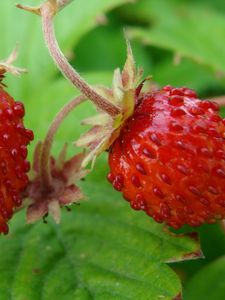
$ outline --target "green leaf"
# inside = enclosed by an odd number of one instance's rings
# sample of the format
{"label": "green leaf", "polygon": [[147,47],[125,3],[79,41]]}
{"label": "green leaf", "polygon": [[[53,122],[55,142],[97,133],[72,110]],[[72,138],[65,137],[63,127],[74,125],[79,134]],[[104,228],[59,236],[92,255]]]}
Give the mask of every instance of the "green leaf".
{"label": "green leaf", "polygon": [[201,299],[214,300],[218,300],[225,299],[225,286],[224,282],[225,272],[225,257],[221,257],[206,266],[194,275],[187,285],[185,291],[185,299],[190,300],[197,300]]}
{"label": "green leaf", "polygon": [[[122,32],[121,28],[121,24],[118,19],[110,15],[107,26],[98,27],[86,35],[79,43],[76,47],[75,50],[76,55],[75,60],[76,67],[81,71],[102,70],[110,70],[112,71],[116,68],[120,66],[121,70],[126,59],[126,45],[125,38]],[[138,42],[132,42],[132,48],[136,61],[138,65],[144,67],[144,72],[149,71],[151,64],[150,56],[147,52],[145,48]],[[92,50],[90,56],[90,44],[93,45]],[[102,59],[104,56],[104,60]]]}
{"label": "green leaf", "polygon": [[[225,236],[224,231],[220,223],[215,224],[206,224],[196,229],[200,237],[201,241],[201,248],[205,256],[205,259],[188,261],[184,261],[179,263],[175,263],[172,265],[177,274],[179,274],[182,280],[182,284],[184,288],[184,294],[186,289],[186,285],[193,276],[195,274],[205,267],[205,266],[222,256],[224,256],[225,244]],[[184,300],[190,300],[184,295]],[[199,298],[203,298],[203,295]]]}
{"label": "green leaf", "polygon": [[[225,72],[225,54],[221,47],[221,43],[225,38],[225,23],[224,14],[210,10],[200,5],[174,5],[173,1],[170,2],[159,0],[156,5],[146,0],[141,2],[139,9],[141,11],[145,11],[145,20],[149,22],[149,27],[145,28],[134,28],[129,31],[132,36],[141,40],[146,44],[152,45],[178,53],[182,57],[187,57],[192,59],[197,62],[207,66],[211,68],[218,73],[224,76]],[[161,7],[161,14],[157,13],[155,5],[159,8]],[[150,24],[153,20],[154,24]]]}
{"label": "green leaf", "polygon": [[157,224],[144,214],[135,212],[130,209],[125,201],[121,199],[120,194],[114,191],[106,181],[105,176],[107,169],[105,158],[99,160],[95,171],[82,183],[89,200],[76,207],[70,212],[64,212],[61,224],[57,226],[50,221],[47,225],[40,222],[34,225],[24,225],[24,215],[20,214],[15,216],[12,222],[10,234],[0,239],[1,254],[0,259],[0,286],[1,300],[7,300],[11,297],[16,300],[29,299],[43,299],[47,300],[54,299],[128,299],[153,300],[160,299],[171,300],[182,291],[178,276],[163,262],[171,260],[183,260],[188,253],[199,252],[197,244],[191,239],[187,237],[174,237],[163,231],[162,226]]}
{"label": "green leaf", "polygon": [[[178,64],[173,64],[172,59],[167,59],[156,65],[152,72],[153,77],[154,81],[155,81],[163,86],[169,83],[170,85],[175,86],[186,86],[193,89],[198,91],[198,94],[202,94],[206,90],[211,88],[215,88],[219,92],[224,90],[224,85],[218,81],[218,80],[210,71],[188,59],[184,59]],[[210,95],[206,94],[203,96],[207,97]]]}

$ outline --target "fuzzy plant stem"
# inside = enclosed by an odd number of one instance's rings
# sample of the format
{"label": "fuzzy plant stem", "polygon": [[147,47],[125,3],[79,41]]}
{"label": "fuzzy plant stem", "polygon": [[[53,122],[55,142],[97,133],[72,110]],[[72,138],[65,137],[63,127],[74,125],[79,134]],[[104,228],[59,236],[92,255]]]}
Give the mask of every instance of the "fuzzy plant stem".
{"label": "fuzzy plant stem", "polygon": [[60,10],[72,2],[74,0],[57,0],[57,5],[59,10]]}
{"label": "fuzzy plant stem", "polygon": [[42,190],[51,189],[52,183],[51,169],[50,162],[51,150],[54,138],[55,135],[60,125],[70,112],[82,102],[86,99],[86,97],[82,95],[81,95],[72,100],[63,107],[58,113],[49,128],[47,134],[43,143],[40,162],[40,173],[42,186]]}
{"label": "fuzzy plant stem", "polygon": [[49,51],[54,61],[65,77],[77,87],[83,95],[84,95],[96,105],[100,109],[104,111],[113,117],[120,113],[119,108],[97,93],[78,73],[69,63],[64,55],[60,49],[55,34],[53,23],[53,18],[54,14],[50,5],[43,5],[41,9],[41,13],[43,30],[44,35],[46,44]]}
{"label": "fuzzy plant stem", "polygon": [[220,108],[221,107],[224,107],[225,105],[225,96],[219,96],[217,97],[211,98],[210,100],[218,104]]}
{"label": "fuzzy plant stem", "polygon": [[224,234],[225,234],[225,220],[221,220],[223,221],[220,221],[221,228]]}

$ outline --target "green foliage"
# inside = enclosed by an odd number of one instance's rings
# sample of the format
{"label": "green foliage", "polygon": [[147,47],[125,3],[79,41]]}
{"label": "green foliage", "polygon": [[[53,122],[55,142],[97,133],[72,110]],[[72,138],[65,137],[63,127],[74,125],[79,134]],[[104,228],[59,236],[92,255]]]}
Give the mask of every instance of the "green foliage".
{"label": "green foliage", "polygon": [[[119,193],[114,191],[105,179],[107,172],[107,158],[103,155],[99,160],[93,173],[89,175],[85,181],[80,183],[88,199],[79,206],[74,206],[71,212],[63,212],[62,223],[57,226],[49,220],[49,224],[24,225],[25,217],[23,213],[15,215],[10,225],[10,235],[0,238],[0,300],[56,299],[75,300],[92,299],[101,300],[110,299],[171,300],[181,293],[181,282],[178,276],[165,262],[182,261],[190,253],[199,251],[198,244],[188,236],[177,237],[170,235],[143,213],[132,211]],[[184,85],[194,88],[205,97],[224,93],[225,58],[222,43],[225,37],[225,27],[224,18],[225,6],[222,0],[212,1],[139,0],[135,5],[125,0],[75,0],[56,17],[56,32],[64,52],[68,55],[90,83],[110,85],[113,69],[123,64],[125,57],[125,48],[122,27],[129,27],[130,35],[137,38],[133,43],[137,63],[144,66],[145,74],[154,74],[154,81],[161,85],[169,84]],[[29,73],[16,80],[10,74],[7,78],[8,89],[17,100],[23,100],[26,105],[26,125],[35,131],[35,141],[30,149],[30,158],[35,142],[45,137],[46,129],[61,106],[78,93],[57,71],[44,45],[39,18],[17,9],[12,5],[18,1],[0,0],[0,18],[1,34],[0,57],[6,57],[18,42],[19,44],[19,58],[16,64],[28,69]],[[225,298],[225,292],[222,279],[225,267],[223,258],[213,261],[224,254],[225,237],[218,225],[207,225],[199,229],[206,259],[172,264],[182,280],[185,288],[184,300],[197,299],[220,300]],[[94,113],[94,109],[90,103],[84,103],[70,115],[57,135],[54,147],[54,154],[58,153],[65,141],[72,143],[84,129],[79,124],[83,118]],[[98,22],[106,12],[108,17],[108,24],[100,28]],[[182,58],[179,64],[173,65],[174,54],[179,54]],[[23,4],[39,4],[39,0],[27,1],[23,0]],[[207,298],[214,289],[208,290],[212,285],[218,291]],[[72,145],[69,149],[69,156],[76,151]]]}
{"label": "green foliage", "polygon": [[155,25],[150,27],[149,29],[134,29],[131,31],[131,35],[140,39],[149,44],[176,52],[178,54],[182,57],[188,57],[199,63],[203,64],[210,67],[224,76],[225,68],[225,55],[224,51],[221,51],[221,42],[225,37],[225,23],[223,15],[206,10],[201,7],[199,9],[194,6],[182,10],[182,7],[169,11],[167,17],[157,19]]}
{"label": "green foliage", "polygon": [[[130,36],[151,47],[157,47],[157,51],[163,51],[161,56],[159,65],[160,69],[156,68],[151,71],[155,77],[161,76],[161,69],[165,64],[166,73],[168,78],[172,77],[172,83],[180,85],[188,84],[192,87],[202,91],[203,85],[216,86],[224,86],[225,68],[225,55],[223,49],[223,41],[225,37],[225,26],[224,15],[217,9],[217,5],[213,8],[200,1],[177,1],[173,0],[169,1],[163,0],[156,1],[146,0],[141,0],[136,4],[120,10],[120,14],[130,23],[129,32]],[[174,57],[178,62],[178,66],[172,64]],[[165,84],[165,77],[159,77],[159,80]],[[182,59],[187,58],[194,61],[194,64]],[[181,78],[179,71],[184,74]],[[137,20],[133,23],[131,20]],[[199,75],[199,79],[195,78]],[[184,70],[188,67],[188,70]]]}
{"label": "green foliage", "polygon": [[223,280],[225,273],[225,257],[222,257],[209,264],[201,270],[192,278],[187,286],[185,291],[185,295],[186,299],[191,300],[197,300],[203,298],[209,300],[219,299],[223,299],[225,292],[225,285]]}
{"label": "green foliage", "polygon": [[2,300],[7,300],[11,294],[14,299],[140,299],[146,300],[159,299],[171,299],[181,292],[181,287],[177,275],[163,262],[173,260],[181,260],[185,254],[198,251],[197,246],[192,240],[186,237],[176,237],[170,236],[162,230],[162,226],[156,224],[142,213],[138,214],[130,209],[125,201],[121,201],[120,197],[106,182],[103,175],[107,170],[105,159],[100,159],[95,171],[86,180],[82,185],[89,200],[74,208],[72,212],[64,212],[61,224],[57,226],[51,222],[47,225],[41,223],[24,227],[24,215],[16,215],[11,225],[11,234],[0,240],[1,255],[0,260],[0,291]]}

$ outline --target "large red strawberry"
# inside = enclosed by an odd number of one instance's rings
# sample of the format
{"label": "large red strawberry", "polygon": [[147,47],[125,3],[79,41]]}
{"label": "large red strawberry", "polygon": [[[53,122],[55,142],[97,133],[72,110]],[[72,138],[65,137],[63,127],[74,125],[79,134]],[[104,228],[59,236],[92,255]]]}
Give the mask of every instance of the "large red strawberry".
{"label": "large red strawberry", "polygon": [[168,86],[154,93],[148,92],[138,96],[134,112],[124,124],[119,136],[111,147],[109,157],[110,172],[108,176],[109,180],[117,190],[122,192],[125,199],[130,202],[131,207],[137,210],[143,210],[156,221],[160,223],[165,222],[173,228],[178,228],[185,224],[196,226],[225,218],[225,121],[219,116],[217,104],[207,101],[200,101],[193,90],[185,88],[175,88]]}
{"label": "large red strawberry", "polygon": [[25,129],[23,124],[24,110],[23,103],[15,101],[4,89],[0,82],[0,232],[6,234],[8,231],[8,227],[7,222],[11,217],[15,208],[21,205],[22,201],[20,194],[26,187],[28,183],[28,177],[26,173],[30,170],[30,163],[26,160],[27,154],[27,146],[32,139],[33,141],[33,133],[31,130]]}

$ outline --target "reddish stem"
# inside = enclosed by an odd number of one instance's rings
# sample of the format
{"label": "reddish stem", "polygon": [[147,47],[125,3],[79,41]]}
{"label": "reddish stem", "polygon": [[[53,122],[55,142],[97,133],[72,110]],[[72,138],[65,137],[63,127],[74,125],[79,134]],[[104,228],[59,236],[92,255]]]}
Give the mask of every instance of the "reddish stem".
{"label": "reddish stem", "polygon": [[59,10],[63,8],[67,5],[71,3],[73,0],[57,0],[57,5]]}
{"label": "reddish stem", "polygon": [[83,102],[86,97],[82,95],[77,97],[65,105],[58,113],[49,128],[42,147],[41,157],[40,164],[40,175],[42,184],[42,188],[46,190],[47,189],[51,188],[52,180],[50,162],[51,150],[53,142],[54,137],[60,125],[70,112],[82,102]]}
{"label": "reddish stem", "polygon": [[224,107],[225,105],[225,96],[219,96],[217,97],[211,98],[210,100],[218,104],[220,108],[221,107]]}
{"label": "reddish stem", "polygon": [[47,47],[51,55],[57,66],[61,71],[67,79],[75,85],[81,92],[84,95],[93,102],[100,109],[112,116],[115,116],[120,113],[119,108],[97,93],[78,73],[69,63],[60,49],[60,48],[56,39],[53,23],[53,19],[54,13],[51,6],[47,3],[41,7],[41,12],[43,31]]}
{"label": "reddish stem", "polygon": [[220,221],[221,228],[224,234],[225,234],[225,220],[221,220],[223,221]]}

